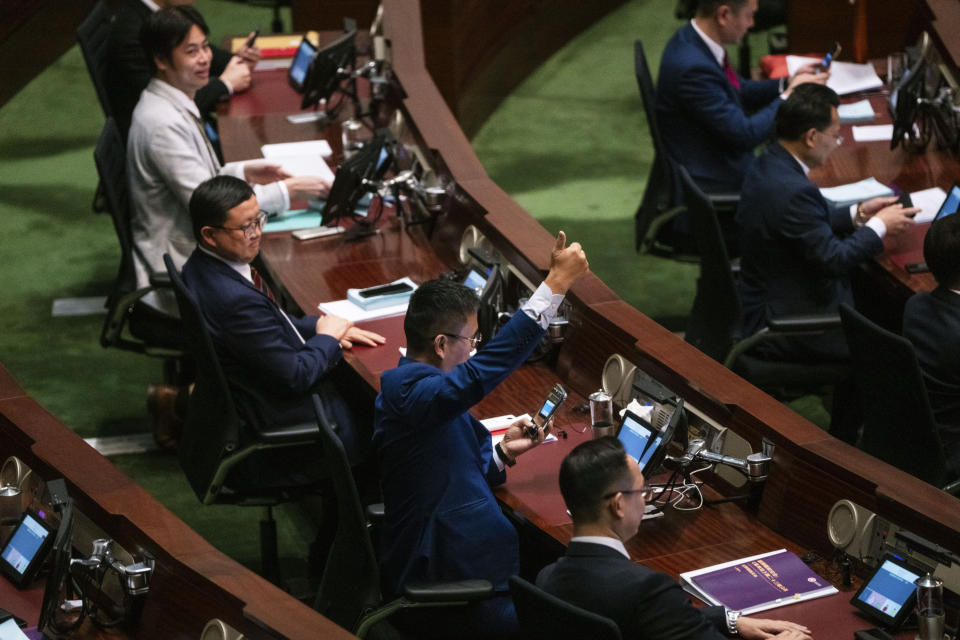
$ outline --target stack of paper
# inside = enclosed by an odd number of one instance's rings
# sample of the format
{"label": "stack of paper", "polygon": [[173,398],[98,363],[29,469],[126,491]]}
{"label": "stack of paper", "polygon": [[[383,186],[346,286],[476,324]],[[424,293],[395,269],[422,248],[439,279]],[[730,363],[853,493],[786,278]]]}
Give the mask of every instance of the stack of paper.
{"label": "stack of paper", "polygon": [[888,124],[884,125],[853,126],[852,130],[854,141],[860,142],[871,141],[882,141],[889,142],[893,136],[893,124]]}
{"label": "stack of paper", "polygon": [[334,174],[323,159],[332,155],[332,150],[326,140],[314,140],[291,143],[285,143],[262,145],[261,151],[265,159],[280,164],[289,173],[295,176],[318,176],[333,182]]}
{"label": "stack of paper", "polygon": [[[833,61],[830,67],[830,76],[826,85],[841,95],[845,95],[853,93],[881,88],[883,85],[872,64],[859,64]],[[823,62],[821,58],[816,58],[796,56],[787,56],[787,67],[791,76],[801,67],[806,64]]]}
{"label": "stack of paper", "polygon": [[401,303],[387,307],[378,308],[366,310],[356,305],[350,301],[345,299],[343,300],[320,303],[318,306],[319,310],[326,314],[336,315],[347,319],[353,322],[358,322],[405,314],[409,300],[405,300]]}
{"label": "stack of paper", "polygon": [[944,203],[947,197],[946,191],[938,187],[933,187],[912,193],[910,195],[913,205],[922,209],[914,218],[915,223],[931,222],[934,219],[940,208]]}
{"label": "stack of paper", "polygon": [[847,206],[876,197],[889,196],[895,194],[890,188],[878,182],[875,178],[872,177],[855,183],[828,188],[820,188],[821,193],[826,200],[837,207]]}
{"label": "stack of paper", "polygon": [[865,99],[857,102],[847,104],[843,104],[838,107],[839,118],[841,123],[856,123],[872,121],[875,117],[875,113],[871,105],[869,100]]}

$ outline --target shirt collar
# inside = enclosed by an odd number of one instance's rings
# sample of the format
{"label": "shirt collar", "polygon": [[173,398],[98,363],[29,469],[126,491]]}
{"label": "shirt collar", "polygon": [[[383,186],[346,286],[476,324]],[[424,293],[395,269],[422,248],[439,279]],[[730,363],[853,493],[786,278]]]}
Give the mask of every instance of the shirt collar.
{"label": "shirt collar", "polygon": [[604,536],[579,536],[571,538],[571,542],[579,542],[602,545],[608,547],[617,551],[627,558],[629,559],[630,557],[622,541],[618,539]]}
{"label": "shirt collar", "polygon": [[794,154],[792,152],[788,151],[793,158],[798,162],[803,171],[805,175],[809,175],[810,168],[798,157]]}
{"label": "shirt collar", "polygon": [[226,264],[252,284],[253,282],[250,265],[246,263],[242,263],[229,260],[211,251],[205,247],[198,244],[198,249],[210,256]]}
{"label": "shirt collar", "polygon": [[152,12],[156,12],[160,10],[160,6],[151,0],[141,0],[142,3],[149,8]]}
{"label": "shirt collar", "polygon": [[725,50],[722,45],[718,44],[713,40],[703,31],[699,27],[696,23],[695,19],[691,19],[690,23],[695,31],[705,43],[717,62],[722,68],[724,59],[726,55]]}
{"label": "shirt collar", "polygon": [[150,81],[146,89],[160,96],[169,101],[179,108],[188,111],[195,119],[200,120],[201,116],[198,108],[193,100],[183,92],[160,78],[154,77]]}

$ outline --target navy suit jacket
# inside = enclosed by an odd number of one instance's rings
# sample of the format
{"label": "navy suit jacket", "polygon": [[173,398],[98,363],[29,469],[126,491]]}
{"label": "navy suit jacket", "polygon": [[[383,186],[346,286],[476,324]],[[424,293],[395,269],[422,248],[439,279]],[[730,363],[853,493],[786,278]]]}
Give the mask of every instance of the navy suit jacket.
{"label": "navy suit jacket", "polygon": [[509,576],[519,572],[518,534],[499,508],[491,488],[505,481],[505,472],[496,468],[489,431],[467,412],[527,359],[545,332],[521,310],[471,359],[446,372],[425,363],[402,357],[398,367],[383,373],[375,410],[374,445],[380,457],[385,515],[382,536],[381,571],[385,593],[396,594],[410,581],[454,579],[489,579],[497,590],[505,593]]}
{"label": "navy suit jacket", "polygon": [[[108,40],[106,90],[114,118],[125,137],[130,126],[132,114],[142,92],[153,75],[139,38],[141,28],[151,14],[151,10],[140,0],[125,0],[115,15]],[[212,58],[209,83],[196,92],[195,101],[201,114],[207,116],[215,111],[217,102],[229,96],[228,87],[218,78],[233,55],[211,43]]]}
{"label": "navy suit jacket", "polygon": [[782,145],[774,143],[757,159],[744,181],[737,217],[742,253],[739,289],[743,311],[742,330],[749,335],[765,326],[768,317],[792,314],[835,313],[841,301],[853,305],[849,277],[850,272],[863,260],[882,251],[882,242],[874,230],[864,227],[855,230],[848,207],[835,208],[827,203],[816,186],[807,177],[798,161]]}
{"label": "navy suit jacket", "polygon": [[776,113],[782,101],[779,97],[779,80],[756,81],[740,78],[741,90],[735,89],[705,43],[689,22],[672,36],[663,52],[657,82],[656,111],[662,138],[667,152],[686,169],[697,185],[706,192],[738,192],[753,156],[753,148],[773,135]]}
{"label": "navy suit jacket", "polygon": [[[315,419],[309,394],[316,389],[323,376],[341,360],[342,352],[338,341],[331,336],[315,334],[317,316],[290,317],[291,325],[275,303],[228,265],[196,248],[182,269],[183,281],[196,297],[225,374],[231,386],[240,415],[269,424],[292,424]],[[256,390],[255,394],[245,393],[245,389]]]}
{"label": "navy suit jacket", "polygon": [[941,286],[931,292],[916,294],[906,302],[903,320],[903,334],[914,346],[924,377],[934,415],[940,427],[940,435],[944,445],[949,467],[954,476],[960,474],[960,295]]}
{"label": "navy suit jacket", "polygon": [[722,640],[726,626],[724,607],[712,606],[696,609],[678,583],[666,575],[635,563],[612,548],[599,544],[583,542],[573,542],[568,545],[566,555],[542,570],[536,580],[538,587],[564,600],[589,611],[608,617],[617,623],[625,640],[647,639],[654,640]]}

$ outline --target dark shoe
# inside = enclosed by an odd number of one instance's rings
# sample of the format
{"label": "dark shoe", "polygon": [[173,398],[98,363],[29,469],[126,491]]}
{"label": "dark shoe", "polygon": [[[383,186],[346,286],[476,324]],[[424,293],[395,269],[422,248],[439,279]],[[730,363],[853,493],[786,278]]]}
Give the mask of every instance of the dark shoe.
{"label": "dark shoe", "polygon": [[177,398],[179,391],[177,387],[168,385],[149,385],[147,399],[147,408],[153,419],[155,441],[160,448],[167,451],[176,451],[177,443],[183,428],[183,421],[176,411]]}

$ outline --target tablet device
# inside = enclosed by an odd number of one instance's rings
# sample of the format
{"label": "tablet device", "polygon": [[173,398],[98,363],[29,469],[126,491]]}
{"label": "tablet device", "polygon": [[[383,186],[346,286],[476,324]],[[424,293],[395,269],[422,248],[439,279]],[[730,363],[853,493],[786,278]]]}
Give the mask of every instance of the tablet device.
{"label": "tablet device", "polygon": [[637,460],[642,471],[644,467],[644,455],[659,432],[649,421],[628,410],[624,413],[618,433],[618,437],[628,455]]}
{"label": "tablet device", "polygon": [[462,284],[475,292],[479,295],[484,289],[487,283],[487,270],[477,266],[471,266],[467,274],[463,279]]}
{"label": "tablet device", "polygon": [[913,561],[909,561],[899,556],[888,554],[883,559],[875,571],[864,583],[851,600],[851,604],[872,620],[885,627],[898,628],[913,611],[916,594],[915,581],[931,569]]}
{"label": "tablet device", "polygon": [[0,570],[18,589],[28,585],[39,569],[53,541],[54,528],[46,522],[38,513],[29,510],[24,512],[14,532],[0,552]]}
{"label": "tablet device", "polygon": [[299,93],[303,93],[307,72],[317,52],[317,48],[304,36],[299,45],[288,72],[288,81],[293,88]]}
{"label": "tablet device", "polygon": [[933,221],[935,221],[953,214],[956,213],[960,204],[960,182],[956,182],[950,189],[944,202],[938,211]]}

